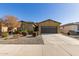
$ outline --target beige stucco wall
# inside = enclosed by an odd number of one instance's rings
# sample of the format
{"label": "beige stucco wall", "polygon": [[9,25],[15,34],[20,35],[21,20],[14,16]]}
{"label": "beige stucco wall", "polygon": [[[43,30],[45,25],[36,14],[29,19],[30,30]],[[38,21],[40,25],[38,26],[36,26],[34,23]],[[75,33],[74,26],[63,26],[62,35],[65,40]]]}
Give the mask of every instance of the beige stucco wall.
{"label": "beige stucco wall", "polygon": [[77,25],[69,25],[67,26],[66,26],[59,28],[63,31],[61,32],[68,33],[69,31],[70,30],[77,30]]}
{"label": "beige stucco wall", "polygon": [[2,27],[1,30],[1,32],[7,32],[8,31],[8,27]]}
{"label": "beige stucco wall", "polygon": [[12,30],[13,32],[17,31],[17,28],[13,28]]}
{"label": "beige stucco wall", "polygon": [[42,22],[38,25],[43,26],[59,26],[60,24],[56,22],[50,21],[45,21],[47,22]]}
{"label": "beige stucco wall", "polygon": [[33,24],[30,24],[26,23],[22,25],[22,27],[24,30],[28,30],[32,31],[33,29]]}
{"label": "beige stucco wall", "polygon": [[33,29],[33,24],[28,24],[27,29],[28,30],[32,31]]}

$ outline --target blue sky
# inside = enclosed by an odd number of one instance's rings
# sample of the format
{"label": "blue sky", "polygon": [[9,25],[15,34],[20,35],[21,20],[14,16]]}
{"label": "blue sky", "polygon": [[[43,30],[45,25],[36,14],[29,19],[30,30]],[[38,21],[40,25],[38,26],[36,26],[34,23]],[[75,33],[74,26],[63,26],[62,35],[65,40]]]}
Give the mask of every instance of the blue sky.
{"label": "blue sky", "polygon": [[5,3],[3,4],[4,3],[0,4],[0,16],[1,18],[7,15],[17,16],[16,17],[20,19],[18,20],[31,21],[38,22],[48,19],[50,19],[58,21],[64,24],[66,23],[75,22],[79,22],[79,4],[70,4],[64,3],[66,4],[62,3],[64,4],[59,3],[61,4],[56,3],[58,4],[54,3],[49,4],[51,3],[48,4],[48,3],[41,4],[43,3],[35,3],[37,4],[33,3],[28,3],[30,4],[26,3],[25,4],[23,3],[18,3],[14,4],[10,3]]}

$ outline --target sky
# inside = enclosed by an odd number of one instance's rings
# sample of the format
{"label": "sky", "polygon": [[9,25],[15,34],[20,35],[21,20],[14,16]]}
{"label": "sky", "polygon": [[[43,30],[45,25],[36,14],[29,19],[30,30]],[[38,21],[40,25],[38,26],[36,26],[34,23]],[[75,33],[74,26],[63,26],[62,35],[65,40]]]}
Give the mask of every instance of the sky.
{"label": "sky", "polygon": [[79,4],[77,3],[72,4],[74,3],[67,4],[69,3],[0,3],[0,18],[3,18],[5,16],[9,16],[9,15],[11,16],[15,16],[20,20],[26,21],[39,22],[49,19],[51,19],[62,23],[62,24],[74,22],[79,22]]}

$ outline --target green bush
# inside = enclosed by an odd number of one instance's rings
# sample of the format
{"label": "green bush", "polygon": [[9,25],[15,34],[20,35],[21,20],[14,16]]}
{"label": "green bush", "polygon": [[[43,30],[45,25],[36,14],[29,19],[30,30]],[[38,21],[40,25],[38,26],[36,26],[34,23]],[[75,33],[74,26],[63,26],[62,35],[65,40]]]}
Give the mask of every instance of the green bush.
{"label": "green bush", "polygon": [[22,32],[22,35],[25,36],[28,34],[26,32]]}
{"label": "green bush", "polygon": [[27,35],[27,30],[21,30],[22,35],[25,36]]}
{"label": "green bush", "polygon": [[15,34],[21,34],[21,31],[18,30],[13,33]]}
{"label": "green bush", "polygon": [[28,35],[27,34],[27,30],[19,30],[15,33],[22,34],[24,36]]}
{"label": "green bush", "polygon": [[8,33],[7,32],[3,32],[2,35],[2,37],[7,37],[8,35]]}
{"label": "green bush", "polygon": [[15,34],[19,34],[21,32],[19,31],[15,31]]}
{"label": "green bush", "polygon": [[4,40],[7,40],[9,38],[4,38]]}
{"label": "green bush", "polygon": [[27,30],[22,30],[19,32],[27,32]]}
{"label": "green bush", "polygon": [[26,31],[29,33],[27,34],[32,34],[34,32],[31,30]]}

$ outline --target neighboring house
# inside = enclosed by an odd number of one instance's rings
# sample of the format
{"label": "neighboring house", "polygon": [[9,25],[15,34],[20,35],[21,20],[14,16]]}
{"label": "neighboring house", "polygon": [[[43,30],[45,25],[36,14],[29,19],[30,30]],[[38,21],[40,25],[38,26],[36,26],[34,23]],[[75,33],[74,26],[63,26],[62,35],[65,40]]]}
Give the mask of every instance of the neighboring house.
{"label": "neighboring house", "polygon": [[20,21],[21,23],[21,27],[18,29],[22,30],[26,30],[33,31],[33,26],[31,26],[35,23],[32,22]]}
{"label": "neighboring house", "polygon": [[62,25],[61,24],[60,30],[64,33],[68,33],[70,31],[79,31],[79,22],[73,22],[75,23],[70,23]]}
{"label": "neighboring house", "polygon": [[14,28],[8,27],[8,32],[13,32],[17,31],[18,28],[16,27]]}
{"label": "neighboring house", "polygon": [[49,19],[38,23],[39,25],[39,32],[40,34],[45,33],[52,33],[50,34],[55,33],[59,33],[60,25],[62,23]]}
{"label": "neighboring house", "polygon": [[[2,21],[0,21],[0,34],[3,32],[9,32],[10,31],[10,27],[9,29],[8,26]],[[11,28],[11,31],[13,32],[18,29],[16,28]]]}
{"label": "neighboring house", "polygon": [[2,22],[0,22],[0,33],[3,32],[8,32],[8,27]]}

